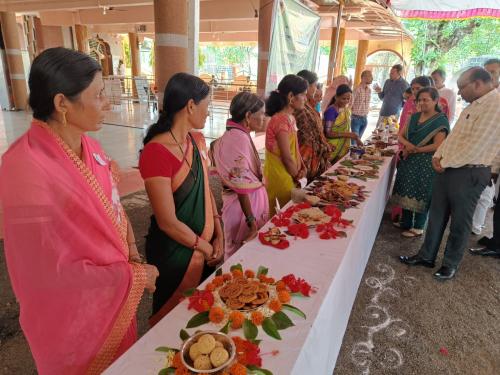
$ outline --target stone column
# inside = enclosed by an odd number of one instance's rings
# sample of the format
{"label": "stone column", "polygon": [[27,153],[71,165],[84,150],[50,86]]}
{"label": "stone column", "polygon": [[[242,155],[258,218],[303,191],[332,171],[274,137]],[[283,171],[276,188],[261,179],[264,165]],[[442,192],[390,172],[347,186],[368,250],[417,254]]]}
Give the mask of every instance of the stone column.
{"label": "stone column", "polygon": [[267,73],[269,60],[269,55],[271,40],[271,32],[274,4],[274,0],[260,0],[259,9],[259,18],[258,41],[258,64],[257,87],[257,95],[263,97],[267,95],[266,88]]}
{"label": "stone column", "polygon": [[345,39],[345,35],[346,31],[345,28],[341,28],[340,30],[336,61],[334,69],[334,78],[342,73],[342,66],[344,53]]}
{"label": "stone column", "polygon": [[84,25],[76,24],[75,27],[75,33],[78,51],[85,53],[89,53],[88,40],[88,31],[86,26]]}
{"label": "stone column", "polygon": [[45,48],[45,46],[43,36],[43,29],[40,18],[38,17],[34,17],[35,38],[36,40],[36,53],[37,55],[41,53]]}
{"label": "stone column", "polygon": [[188,26],[188,59],[187,57],[188,68],[187,72],[197,76],[199,72],[199,50],[198,52],[199,40],[200,16],[200,0],[188,0],[188,15],[189,19]]}
{"label": "stone column", "polygon": [[137,97],[137,89],[135,84],[134,77],[140,76],[141,72],[140,62],[140,58],[139,39],[137,33],[128,33],[130,50],[131,72],[131,77],[132,96]]}
{"label": "stone column", "polygon": [[28,96],[27,84],[23,64],[21,48],[17,26],[15,12],[0,12],[0,20],[7,58],[7,63],[8,67],[13,99],[13,104],[16,109],[26,109],[27,106]]}
{"label": "stone column", "polygon": [[154,0],[155,38],[155,78],[158,91],[158,97],[160,110],[162,106],[164,90],[169,79],[177,72],[188,72],[188,46],[189,42],[188,33],[188,2],[185,0]]}
{"label": "stone column", "polygon": [[368,50],[369,42],[368,40],[359,40],[358,43],[357,58],[355,72],[354,80],[354,84],[355,86],[359,84],[361,80],[361,74],[365,69],[367,58],[367,54]]}

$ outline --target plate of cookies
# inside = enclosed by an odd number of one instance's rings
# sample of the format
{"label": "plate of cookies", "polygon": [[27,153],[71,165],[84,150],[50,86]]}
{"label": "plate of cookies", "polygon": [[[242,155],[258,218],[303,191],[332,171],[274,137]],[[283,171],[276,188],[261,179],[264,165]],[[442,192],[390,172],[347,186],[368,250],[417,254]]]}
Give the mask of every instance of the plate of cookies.
{"label": "plate of cookies", "polygon": [[212,374],[221,371],[230,365],[234,361],[236,354],[236,347],[232,339],[227,335],[221,332],[211,331],[203,331],[194,335],[185,341],[181,349],[181,359],[184,365],[191,371],[195,373],[207,373]]}
{"label": "plate of cookies", "polygon": [[221,299],[230,310],[249,311],[256,309],[266,303],[269,299],[269,291],[268,286],[257,279],[237,278],[226,282],[218,291],[218,294]]}

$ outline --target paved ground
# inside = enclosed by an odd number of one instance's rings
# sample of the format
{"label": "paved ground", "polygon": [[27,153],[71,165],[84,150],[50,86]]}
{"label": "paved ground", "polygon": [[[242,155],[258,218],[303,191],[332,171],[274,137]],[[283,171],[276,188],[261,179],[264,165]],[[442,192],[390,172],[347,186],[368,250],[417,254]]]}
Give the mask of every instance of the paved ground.
{"label": "paved ground", "polygon": [[[334,374],[426,375],[441,374],[487,375],[500,374],[500,347],[498,339],[500,335],[500,260],[474,257],[467,254],[455,280],[445,283],[439,283],[433,280],[431,270],[424,268],[411,269],[399,263],[395,257],[400,254],[414,254],[421,240],[404,240],[385,216],[356,299]],[[18,324],[18,307],[15,301],[6,272],[2,241],[0,243],[0,374],[36,374],[30,353]],[[143,237],[147,230],[150,212],[145,194],[140,192],[124,198],[124,204],[135,229],[141,251],[144,244]],[[145,297],[139,309],[139,328],[141,333],[145,332],[151,303],[150,297]]]}

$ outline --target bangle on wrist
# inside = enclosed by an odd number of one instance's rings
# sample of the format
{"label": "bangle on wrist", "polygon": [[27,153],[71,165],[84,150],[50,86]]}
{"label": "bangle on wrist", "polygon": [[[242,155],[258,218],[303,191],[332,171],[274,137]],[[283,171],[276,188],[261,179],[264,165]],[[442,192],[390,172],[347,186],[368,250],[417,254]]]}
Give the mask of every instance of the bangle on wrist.
{"label": "bangle on wrist", "polygon": [[253,215],[248,215],[250,216],[247,216],[245,220],[248,227],[251,227],[252,223],[253,223],[257,220],[256,219]]}
{"label": "bangle on wrist", "polygon": [[200,238],[197,234],[196,237],[195,242],[192,248],[195,251],[199,250],[199,242]]}

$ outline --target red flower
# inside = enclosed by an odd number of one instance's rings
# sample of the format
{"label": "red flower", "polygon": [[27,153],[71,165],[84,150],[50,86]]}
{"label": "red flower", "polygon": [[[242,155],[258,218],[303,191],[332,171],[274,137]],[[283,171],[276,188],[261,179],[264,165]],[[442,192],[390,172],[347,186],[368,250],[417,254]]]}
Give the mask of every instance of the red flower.
{"label": "red flower", "polygon": [[288,218],[283,217],[282,213],[278,215],[274,216],[271,221],[275,226],[280,227],[284,227],[289,225],[290,223],[290,219]]}
{"label": "red flower", "polygon": [[258,236],[260,241],[263,245],[271,246],[278,249],[283,250],[289,247],[290,245],[289,241],[285,239],[286,235],[282,237],[280,242],[276,244],[273,244],[265,239],[265,234],[260,232]]}
{"label": "red flower", "polygon": [[211,308],[214,303],[214,297],[211,291],[200,291],[196,290],[193,295],[189,297],[189,302],[188,309],[194,309],[198,312],[202,312],[207,311]]}
{"label": "red flower", "polygon": [[312,289],[311,285],[301,278],[296,278],[294,274],[291,274],[284,276],[281,280],[285,283],[292,293],[300,293],[307,297],[310,296],[311,291]]}
{"label": "red flower", "polygon": [[245,340],[239,337],[232,337],[233,340],[236,346],[237,359],[238,363],[239,363],[245,366],[252,365],[259,367],[263,366],[262,365],[262,359],[260,355],[260,348],[255,344],[247,340]]}
{"label": "red flower", "polygon": [[305,239],[309,237],[309,229],[306,224],[292,224],[288,226],[288,231],[291,235]]}
{"label": "red flower", "polygon": [[324,213],[327,215],[332,217],[332,222],[335,222],[341,219],[342,213],[342,211],[334,205],[329,205],[324,208]]}

